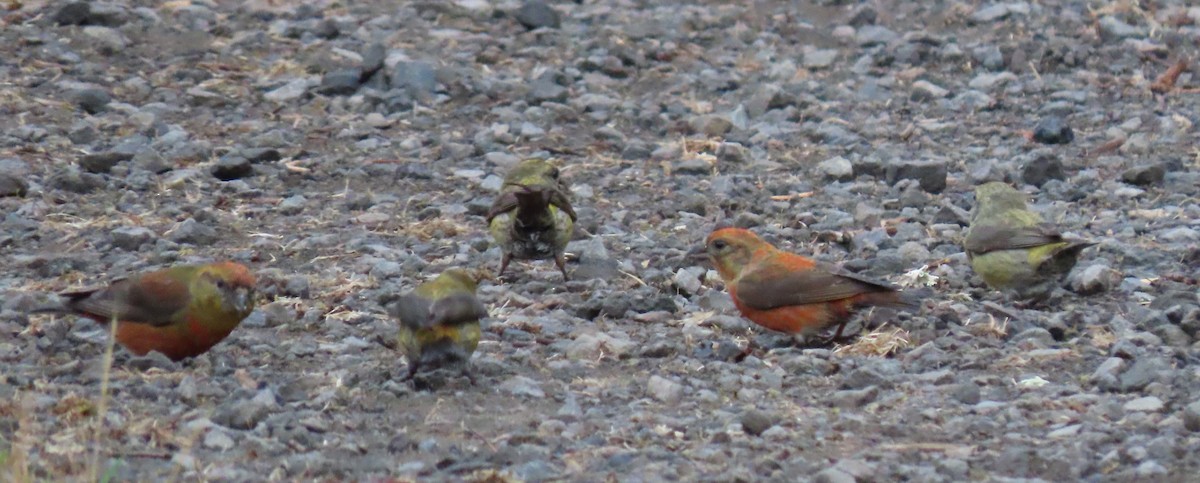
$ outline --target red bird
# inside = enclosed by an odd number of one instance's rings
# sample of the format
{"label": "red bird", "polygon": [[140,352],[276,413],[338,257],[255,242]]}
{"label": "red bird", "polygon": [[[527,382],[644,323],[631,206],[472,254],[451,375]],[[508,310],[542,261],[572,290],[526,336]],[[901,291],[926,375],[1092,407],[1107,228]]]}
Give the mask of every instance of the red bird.
{"label": "red bird", "polygon": [[113,317],[117,319],[116,340],[139,357],[151,351],[157,351],[176,361],[202,354],[226,337],[254,309],[255,277],[245,266],[230,261],[204,265],[179,265],[118,280],[104,288],[62,293],[63,302],[34,310],[34,312],[52,312],[77,314],[107,325]]}
{"label": "red bird", "polygon": [[901,308],[917,308],[921,300],[914,294],[901,292],[887,283],[870,279],[831,265],[780,250],[748,230],[736,228],[722,228],[711,233],[706,240],[705,251],[724,281],[735,305],[744,316],[762,327],[791,334],[809,334],[837,324],[837,330],[831,340],[840,338],[844,328],[856,309],[869,306],[885,306]]}

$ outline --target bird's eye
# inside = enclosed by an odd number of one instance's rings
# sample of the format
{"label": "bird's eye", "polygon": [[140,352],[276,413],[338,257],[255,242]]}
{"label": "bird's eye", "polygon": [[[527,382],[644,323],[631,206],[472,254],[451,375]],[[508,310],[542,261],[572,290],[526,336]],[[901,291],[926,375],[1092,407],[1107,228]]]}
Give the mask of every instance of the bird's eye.
{"label": "bird's eye", "polygon": [[556,179],[558,179],[560,175],[559,169],[557,167],[553,167],[549,170],[548,174],[551,178]]}
{"label": "bird's eye", "polygon": [[717,240],[713,242],[713,247],[718,250],[724,250],[729,245],[723,240]]}

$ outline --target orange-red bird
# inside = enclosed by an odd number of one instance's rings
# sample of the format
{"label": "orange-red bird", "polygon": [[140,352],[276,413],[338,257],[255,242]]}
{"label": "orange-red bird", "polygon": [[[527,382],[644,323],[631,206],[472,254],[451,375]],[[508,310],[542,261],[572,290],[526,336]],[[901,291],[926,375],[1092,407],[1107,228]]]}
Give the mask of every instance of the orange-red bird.
{"label": "orange-red bird", "polygon": [[220,262],[203,265],[179,265],[118,280],[103,288],[61,293],[64,301],[57,305],[39,308],[33,312],[53,312],[77,314],[107,325],[112,318],[117,318],[116,340],[133,353],[140,356],[152,351],[157,351],[176,361],[204,353],[222,340],[253,311],[255,278],[247,267],[233,262]]}
{"label": "orange-red bird", "polygon": [[809,334],[837,324],[837,331],[830,340],[840,338],[843,329],[856,309],[867,306],[917,307],[920,301],[884,282],[869,279],[834,266],[780,250],[748,230],[737,228],[722,228],[711,233],[706,240],[705,251],[724,281],[735,305],[744,316],[762,327],[791,334]]}

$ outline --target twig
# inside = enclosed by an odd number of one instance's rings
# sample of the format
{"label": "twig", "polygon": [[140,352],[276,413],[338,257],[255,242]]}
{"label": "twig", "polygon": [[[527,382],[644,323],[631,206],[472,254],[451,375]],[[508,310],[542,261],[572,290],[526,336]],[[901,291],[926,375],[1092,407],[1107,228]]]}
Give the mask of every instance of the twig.
{"label": "twig", "polygon": [[1150,87],[1151,91],[1157,94],[1165,94],[1173,89],[1178,78],[1181,74],[1187,70],[1188,66],[1188,62],[1186,58],[1181,58],[1159,77],[1156,80]]}

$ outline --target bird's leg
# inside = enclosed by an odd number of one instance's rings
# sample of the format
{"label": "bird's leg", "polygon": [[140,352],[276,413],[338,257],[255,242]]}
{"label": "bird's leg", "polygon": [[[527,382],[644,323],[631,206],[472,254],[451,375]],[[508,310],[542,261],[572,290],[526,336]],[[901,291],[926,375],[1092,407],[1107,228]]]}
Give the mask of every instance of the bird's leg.
{"label": "bird's leg", "polygon": [[849,321],[842,321],[837,327],[833,335],[819,341],[821,345],[828,345],[834,343],[847,341],[853,338],[855,336],[847,336],[843,337],[843,332]]}
{"label": "bird's leg", "polygon": [[497,279],[501,279],[503,276],[511,260],[512,256],[508,253],[503,253],[502,258],[501,265],[498,273],[497,274]]}
{"label": "bird's leg", "polygon": [[752,355],[761,348],[758,345],[753,338],[748,338],[746,347],[732,359],[736,363],[740,363],[745,360],[748,356]]}
{"label": "bird's leg", "polygon": [[561,253],[556,253],[554,259],[557,266],[563,275],[565,281],[570,280],[565,267],[565,255]]}
{"label": "bird's leg", "polygon": [[415,361],[409,361],[407,375],[401,379],[402,382],[405,381],[413,380],[419,368],[419,364]]}

